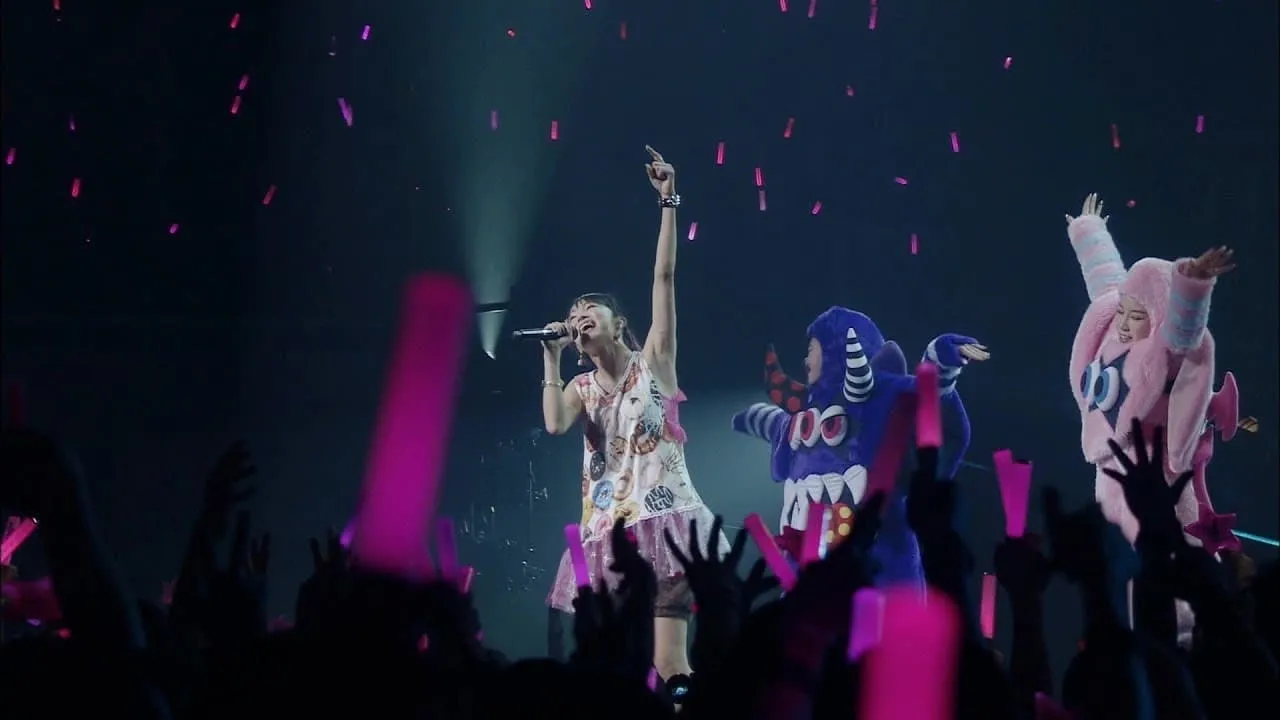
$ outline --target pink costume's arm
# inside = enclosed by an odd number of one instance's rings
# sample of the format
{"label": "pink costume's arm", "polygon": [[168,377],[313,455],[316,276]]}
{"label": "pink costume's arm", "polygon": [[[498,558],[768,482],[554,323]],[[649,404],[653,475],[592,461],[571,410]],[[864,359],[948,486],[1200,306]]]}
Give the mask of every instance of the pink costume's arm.
{"label": "pink costume's arm", "polygon": [[1119,287],[1125,276],[1125,266],[1103,219],[1096,215],[1084,215],[1074,219],[1068,226],[1068,234],[1072,247],[1076,254],[1091,302]]}
{"label": "pink costume's arm", "polygon": [[1216,278],[1200,279],[1187,276],[1184,271],[1190,259],[1185,258],[1176,261],[1170,288],[1168,312],[1160,332],[1161,339],[1171,352],[1182,356],[1199,349],[1205,337],[1213,287],[1216,283]]}

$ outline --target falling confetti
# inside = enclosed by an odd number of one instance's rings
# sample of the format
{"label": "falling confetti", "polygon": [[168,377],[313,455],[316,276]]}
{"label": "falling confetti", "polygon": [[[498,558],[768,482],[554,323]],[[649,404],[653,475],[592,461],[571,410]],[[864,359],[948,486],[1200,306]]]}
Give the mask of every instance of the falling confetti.
{"label": "falling confetti", "polygon": [[1119,132],[1117,124],[1113,123],[1110,125],[1111,137],[1111,142],[1113,149],[1119,150],[1121,148],[1121,144]]}
{"label": "falling confetti", "polygon": [[815,201],[811,209],[811,215],[817,216],[821,212],[822,206],[821,201]]}
{"label": "falling confetti", "polygon": [[491,110],[489,122],[491,131],[495,131],[498,129],[499,121],[499,116],[497,110]]}
{"label": "falling confetti", "polygon": [[909,181],[903,177],[899,176],[894,178],[894,182],[899,185],[905,186],[909,184]]}
{"label": "falling confetti", "polygon": [[788,4],[787,0],[779,0],[780,12],[784,13],[788,12]]}
{"label": "falling confetti", "polygon": [[690,224],[689,229],[687,235],[687,240],[690,241],[696,240],[695,239],[698,227],[698,223],[695,221]]}
{"label": "falling confetti", "polygon": [[1009,70],[1013,59],[1012,56],[1008,56],[1004,59],[1003,66],[1003,70]]}
{"label": "falling confetti", "polygon": [[1129,199],[1126,203],[1127,208],[1132,208],[1136,206],[1136,200],[1133,199]]}
{"label": "falling confetti", "polygon": [[795,122],[795,117],[789,117],[786,122],[785,127],[783,133],[783,137],[788,139],[791,137]]}
{"label": "falling confetti", "polygon": [[725,145],[724,141],[717,142],[716,153],[716,159],[715,161],[716,165],[724,165]]}
{"label": "falling confetti", "polygon": [[353,122],[353,110],[349,103],[346,102],[344,98],[339,97],[337,100],[340,110],[342,116],[346,125],[351,128]]}
{"label": "falling confetti", "polygon": [[508,28],[506,31],[506,35],[510,38],[515,38],[517,34],[514,28]]}
{"label": "falling confetti", "polygon": [[268,188],[262,200],[262,205],[269,205],[274,197],[277,189],[276,185],[272,184]]}
{"label": "falling confetti", "polygon": [[855,92],[853,85],[847,85],[845,89],[845,93],[847,97],[855,97]]}
{"label": "falling confetti", "polygon": [[69,121],[68,123],[69,131],[74,133],[76,130],[76,122],[74,116],[69,116]]}
{"label": "falling confetti", "polygon": [[758,191],[758,208],[761,213],[767,210],[766,192],[763,188]]}
{"label": "falling confetti", "polygon": [[168,231],[169,235],[176,235],[179,229],[179,224],[174,223],[169,226]]}
{"label": "falling confetti", "polygon": [[13,165],[16,159],[16,148],[10,147],[7,152],[5,161],[6,165]]}
{"label": "falling confetti", "polygon": [[242,99],[240,95],[236,95],[233,99],[232,103],[230,107],[230,113],[233,115],[237,115],[241,106]]}
{"label": "falling confetti", "polygon": [[1205,120],[1204,115],[1197,115],[1195,125],[1195,130],[1196,134],[1202,134],[1204,131],[1204,122]]}
{"label": "falling confetti", "polygon": [[559,128],[557,120],[552,120],[550,126],[550,134],[549,136],[551,141],[557,141],[559,137]]}
{"label": "falling confetti", "polygon": [[812,19],[815,17],[817,0],[809,0],[809,2],[807,14],[807,18]]}
{"label": "falling confetti", "polygon": [[586,10],[591,10],[592,8],[592,1],[590,0],[584,0],[584,6]]}
{"label": "falling confetti", "polygon": [[764,186],[764,181],[763,177],[762,168],[756,167],[754,170],[754,179],[756,187],[760,188]]}
{"label": "falling confetti", "polygon": [[949,133],[951,147],[953,153],[959,153],[960,149],[958,137],[958,133],[954,131]]}
{"label": "falling confetti", "polygon": [[241,76],[238,85],[238,90],[242,91],[246,89],[249,81],[249,74],[245,74]]}
{"label": "falling confetti", "polygon": [[620,23],[620,29],[619,31],[620,39],[626,41],[628,33],[627,27],[627,23],[624,21]]}
{"label": "falling confetti", "polygon": [[910,235],[910,254],[914,256],[918,254],[918,236],[915,232]]}
{"label": "falling confetti", "polygon": [[239,13],[234,13],[230,21],[229,26],[231,29],[235,29],[238,27],[241,17]]}
{"label": "falling confetti", "polygon": [[81,186],[81,179],[77,177],[73,179],[70,190],[70,194],[72,198],[78,198],[80,194]]}
{"label": "falling confetti", "polygon": [[360,39],[363,41],[367,41],[369,38],[371,27],[370,25],[365,25],[362,30]]}
{"label": "falling confetti", "polygon": [[870,30],[875,30],[877,25],[878,9],[877,0],[871,0],[868,28]]}

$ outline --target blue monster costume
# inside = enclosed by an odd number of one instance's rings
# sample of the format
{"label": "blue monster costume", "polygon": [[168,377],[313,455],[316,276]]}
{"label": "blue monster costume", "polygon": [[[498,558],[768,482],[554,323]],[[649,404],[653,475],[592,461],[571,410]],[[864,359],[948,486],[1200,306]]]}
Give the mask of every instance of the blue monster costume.
{"label": "blue monster costume", "polygon": [[[834,543],[849,532],[855,508],[866,492],[868,469],[882,441],[898,395],[916,390],[916,377],[908,372],[905,357],[896,343],[886,340],[874,322],[862,313],[836,305],[819,315],[808,329],[808,338],[817,340],[823,353],[820,377],[811,387],[793,380],[783,371],[771,346],[766,353],[765,381],[771,403],[757,403],[733,416],[733,429],[772,444],[771,474],[774,481],[783,484],[784,495],[778,544],[796,558],[812,502],[833,507],[833,524],[826,537]],[[930,341],[923,357],[938,366],[943,442],[939,458],[939,477],[952,480],[970,442],[970,425],[955,384],[967,360],[959,353],[960,346],[977,341],[963,335],[943,334]],[[890,499],[872,554],[881,566],[878,584],[924,583],[917,543],[906,522],[905,501],[907,459],[900,471],[894,497]]]}

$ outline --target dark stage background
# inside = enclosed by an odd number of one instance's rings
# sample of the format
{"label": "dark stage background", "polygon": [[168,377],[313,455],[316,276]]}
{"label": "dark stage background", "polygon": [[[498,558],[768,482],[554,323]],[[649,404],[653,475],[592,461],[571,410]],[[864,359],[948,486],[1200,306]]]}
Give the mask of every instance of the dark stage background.
{"label": "dark stage background", "polygon": [[[276,534],[272,608],[289,613],[296,585],[310,569],[304,539],[345,522],[353,510],[402,282],[414,270],[445,267],[471,276],[480,302],[511,302],[503,331],[560,317],[573,295],[597,289],[617,292],[643,328],[658,214],[641,168],[649,142],[679,168],[682,227],[698,222],[680,257],[681,372],[691,471],[708,504],[734,521],[754,510],[775,518],[781,493],[767,478],[767,448],[729,432],[729,415],[756,399],[765,342],[798,371],[808,320],[832,303],[862,308],[912,355],[938,332],[966,332],[989,345],[994,359],[966,371],[960,385],[975,428],[970,460],[984,465],[999,446],[1036,460],[1036,482],[1058,486],[1073,503],[1091,497],[1092,470],[1081,460],[1066,368],[1068,346],[1087,299],[1062,223],[1089,191],[1100,191],[1125,258],[1190,256],[1219,243],[1235,247],[1242,266],[1218,285],[1212,319],[1221,368],[1237,373],[1244,414],[1258,417],[1262,430],[1221,446],[1212,471],[1214,499],[1252,533],[1277,536],[1277,12],[1275,2],[956,2],[880,0],[873,31],[867,2],[747,0],[573,0],[425,3],[275,2],[95,3],[68,0],[3,4],[3,375],[25,385],[30,421],[69,440],[85,460],[106,538],[136,592],[153,597],[175,572],[204,472],[227,441],[247,438],[262,470],[254,523]],[[480,569],[475,591],[490,641],[514,655],[544,651],[542,599],[561,547],[559,528],[577,516],[579,440],[540,435],[538,349],[498,342],[491,360],[477,339],[466,369],[444,509],[463,523],[462,558]],[[994,477],[964,469],[969,538],[984,570],[1003,526]],[[1075,595],[1056,583],[1048,601],[1058,672],[1077,637]],[[28,577],[40,574],[39,534],[16,560]],[[768,208],[761,209],[755,169],[760,168]],[[1258,559],[1275,550],[1247,543]]]}

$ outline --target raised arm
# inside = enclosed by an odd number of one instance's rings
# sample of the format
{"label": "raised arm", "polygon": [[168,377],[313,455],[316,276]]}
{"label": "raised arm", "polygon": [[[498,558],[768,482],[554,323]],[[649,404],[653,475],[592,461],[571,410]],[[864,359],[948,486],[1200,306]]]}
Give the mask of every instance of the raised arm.
{"label": "raised arm", "polygon": [[1072,247],[1076,254],[1091,302],[1108,292],[1116,289],[1124,279],[1125,267],[1119,252],[1107,228],[1107,217],[1101,216],[1102,204],[1094,193],[1085,199],[1080,216],[1073,218],[1068,215],[1068,234]]}
{"label": "raised arm", "polygon": [[1218,276],[1234,268],[1232,253],[1228,248],[1218,248],[1208,251],[1196,259],[1186,258],[1176,261],[1170,288],[1168,312],[1160,330],[1161,338],[1171,351],[1181,355],[1198,349],[1204,338],[1210,308],[1212,291]]}
{"label": "raised arm", "polygon": [[675,193],[675,170],[654,149],[645,146],[653,160],[645,166],[651,183],[659,195],[661,218],[656,252],[652,293],[652,322],[643,348],[644,356],[665,394],[673,395],[679,390],[675,365],[677,345],[674,282],[677,249],[676,234],[676,208],[679,204],[679,197]]}
{"label": "raised arm", "polygon": [[959,377],[965,365],[972,361],[984,361],[990,358],[990,352],[974,338],[957,334],[943,334],[930,341],[925,350],[922,360],[938,365],[938,391],[941,396],[947,396],[953,393]]}

